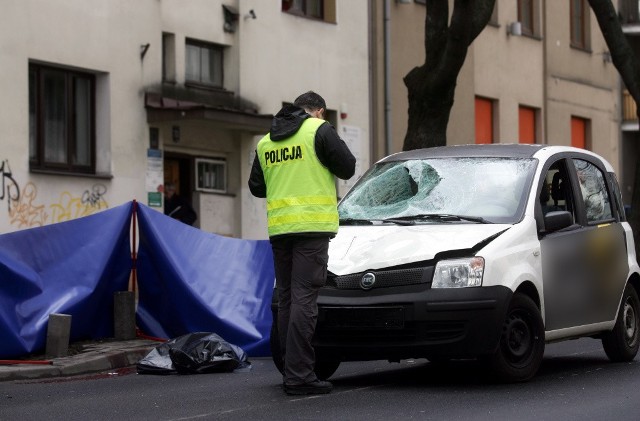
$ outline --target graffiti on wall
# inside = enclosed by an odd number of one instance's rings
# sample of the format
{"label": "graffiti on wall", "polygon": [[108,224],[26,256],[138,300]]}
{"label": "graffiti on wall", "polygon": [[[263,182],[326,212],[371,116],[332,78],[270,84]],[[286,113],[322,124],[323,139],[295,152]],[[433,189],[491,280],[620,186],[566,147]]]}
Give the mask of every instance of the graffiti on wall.
{"label": "graffiti on wall", "polygon": [[9,220],[10,224],[19,228],[27,228],[41,226],[46,224],[48,216],[44,205],[37,205],[35,201],[37,194],[37,188],[31,181],[24,186],[21,196],[20,194],[17,199],[13,200],[9,208]]}
{"label": "graffiti on wall", "polygon": [[28,182],[21,188],[12,175],[8,160],[3,160],[0,169],[2,176],[2,191],[0,195],[0,201],[7,200],[9,223],[18,228],[27,228],[41,226],[51,223],[63,222],[92,214],[109,207],[105,197],[108,189],[105,185],[98,183],[85,190],[80,194],[75,194],[68,191],[63,191],[56,201],[48,205],[37,203],[38,190],[36,184],[32,182]]}
{"label": "graffiti on wall", "polygon": [[2,175],[2,179],[0,195],[0,200],[6,200],[8,205],[8,209],[10,210],[12,201],[18,200],[20,196],[20,190],[19,186],[13,177],[8,160],[4,160],[0,166],[0,172]]}
{"label": "graffiti on wall", "polygon": [[106,186],[99,184],[95,184],[90,189],[86,190],[79,196],[75,196],[71,193],[66,191],[61,194],[57,202],[50,205],[50,209],[52,218],[52,222],[60,222],[90,215],[100,210],[108,208],[108,204],[104,198],[107,190]]}

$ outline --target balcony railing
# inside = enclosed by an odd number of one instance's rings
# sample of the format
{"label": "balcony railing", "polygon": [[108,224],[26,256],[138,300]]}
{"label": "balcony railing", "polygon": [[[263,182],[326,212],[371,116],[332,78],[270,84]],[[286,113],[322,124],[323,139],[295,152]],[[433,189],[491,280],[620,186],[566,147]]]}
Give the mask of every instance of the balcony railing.
{"label": "balcony railing", "polygon": [[638,0],[619,0],[619,14],[622,25],[629,24],[640,24],[640,5]]}
{"label": "balcony railing", "polygon": [[622,94],[622,104],[623,118],[623,122],[633,122],[637,121],[637,111],[636,104],[629,92],[625,89]]}

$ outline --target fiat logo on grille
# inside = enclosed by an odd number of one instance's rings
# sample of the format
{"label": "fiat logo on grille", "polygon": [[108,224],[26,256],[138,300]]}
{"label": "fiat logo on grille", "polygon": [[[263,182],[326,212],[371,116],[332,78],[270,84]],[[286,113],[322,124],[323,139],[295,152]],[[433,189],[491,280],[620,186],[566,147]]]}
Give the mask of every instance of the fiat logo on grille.
{"label": "fiat logo on grille", "polygon": [[367,290],[371,289],[374,285],[376,281],[376,279],[375,274],[371,273],[367,273],[362,276],[362,277],[360,281],[360,285],[362,289]]}

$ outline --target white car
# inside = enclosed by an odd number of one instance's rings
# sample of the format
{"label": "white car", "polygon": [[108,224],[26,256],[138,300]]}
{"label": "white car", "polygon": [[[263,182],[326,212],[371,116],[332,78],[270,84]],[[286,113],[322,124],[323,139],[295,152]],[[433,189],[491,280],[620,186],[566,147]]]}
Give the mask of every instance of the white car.
{"label": "white car", "polygon": [[[592,152],[569,147],[537,145],[493,145],[441,147],[403,152],[381,159],[362,177],[339,204],[340,230],[330,243],[328,280],[318,299],[319,314],[314,344],[317,358],[316,371],[320,378],[329,378],[342,361],[421,358],[437,361],[461,358],[478,358],[486,361],[495,375],[506,381],[524,381],[535,375],[542,361],[546,342],[587,336],[601,338],[606,353],[612,361],[631,361],[639,348],[640,275],[631,228],[626,221],[618,185],[611,164]],[[281,358],[276,340],[271,342],[274,361],[281,369]]]}

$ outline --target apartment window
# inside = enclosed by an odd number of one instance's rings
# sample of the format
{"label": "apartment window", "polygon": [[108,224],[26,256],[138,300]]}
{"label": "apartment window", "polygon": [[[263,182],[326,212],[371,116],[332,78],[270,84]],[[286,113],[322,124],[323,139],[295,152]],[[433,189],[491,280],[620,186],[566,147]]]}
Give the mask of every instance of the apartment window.
{"label": "apartment window", "polygon": [[494,142],[493,111],[493,101],[489,99],[480,97],[475,97],[475,131],[476,135],[475,142],[478,144],[489,144]]}
{"label": "apartment window", "polygon": [[282,0],[282,10],[286,12],[319,19],[323,19],[323,0]]}
{"label": "apartment window", "polygon": [[584,149],[588,149],[588,141],[587,136],[588,124],[588,120],[583,118],[572,116],[571,119],[571,146]]}
{"label": "apartment window", "polygon": [[571,47],[586,49],[589,47],[588,42],[588,35],[587,31],[588,25],[588,7],[586,4],[586,0],[570,0],[571,9],[570,14]]}
{"label": "apartment window", "polygon": [[176,73],[175,50],[175,35],[170,33],[162,33],[162,80],[166,82],[175,82],[176,77]]}
{"label": "apartment window", "polygon": [[518,5],[517,9],[518,15],[518,20],[521,24],[522,34],[531,36],[535,34],[535,8],[536,0],[518,0]]}
{"label": "apartment window", "polygon": [[282,0],[281,4],[281,8],[284,12],[309,18],[322,20],[326,22],[336,23],[336,0]]}
{"label": "apartment window", "polygon": [[519,106],[519,143],[530,144],[536,143],[536,111],[534,108],[523,106]]}
{"label": "apartment window", "polygon": [[218,45],[191,40],[187,40],[186,45],[186,82],[215,87],[222,87],[223,81],[223,48]]}
{"label": "apartment window", "polygon": [[205,192],[226,193],[227,189],[226,174],[226,161],[221,159],[214,159],[196,158],[195,162],[197,183],[196,190]]}
{"label": "apartment window", "polygon": [[94,173],[95,167],[95,76],[91,74],[34,64],[29,64],[29,145],[30,169],[69,172]]}

